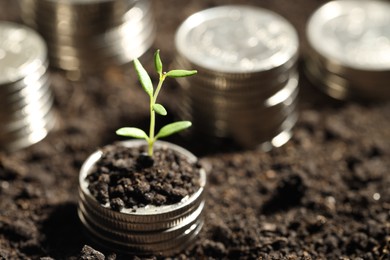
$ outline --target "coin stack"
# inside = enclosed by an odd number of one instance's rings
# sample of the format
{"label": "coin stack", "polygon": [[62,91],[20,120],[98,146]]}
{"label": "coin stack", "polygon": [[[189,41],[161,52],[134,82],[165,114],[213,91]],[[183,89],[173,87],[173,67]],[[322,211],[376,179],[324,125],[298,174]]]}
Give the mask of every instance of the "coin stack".
{"label": "coin stack", "polygon": [[295,30],[289,22],[277,14],[265,9],[257,7],[232,5],[216,7],[204,10],[192,15],[185,20],[177,30],[175,38],[177,53],[173,67],[189,68],[198,70],[198,74],[190,80],[184,78],[178,79],[182,95],[179,116],[192,120],[194,131],[206,136],[226,138],[231,138],[244,148],[253,148],[258,147],[266,149],[281,146],[290,139],[292,129],[297,119],[297,110],[298,78],[296,66],[298,55],[298,37]]}
{"label": "coin stack", "polygon": [[0,134],[0,150],[14,151],[31,145],[43,139],[55,124],[55,117],[52,111],[53,98],[51,92],[48,72],[47,49],[43,39],[34,31],[24,26],[18,24],[7,22],[0,22]]}
{"label": "coin stack", "polygon": [[21,0],[21,15],[24,22],[38,31],[44,38],[48,45],[50,60],[52,66],[68,71],[73,71],[86,74],[100,71],[112,65],[116,66],[125,64],[142,55],[153,44],[155,33],[155,26],[150,1],[146,0],[71,0]]}
{"label": "coin stack", "polygon": [[330,2],[322,6],[313,13],[308,22],[306,34],[310,49],[305,60],[305,71],[309,79],[330,96],[337,99],[376,100],[390,99],[390,14],[390,3],[385,1],[369,1],[347,0]]}
{"label": "coin stack", "polygon": [[[86,178],[93,166],[99,159],[102,155],[101,151],[97,151],[90,156],[84,163],[80,172],[79,207],[78,211],[79,217],[92,241],[94,241],[99,246],[111,249],[127,254],[150,254],[169,255],[180,252],[190,245],[197,236],[203,226],[204,192],[206,180],[206,175],[204,170],[200,170],[200,189],[189,197],[185,197],[181,202],[172,205],[160,206],[147,205],[146,207],[134,209],[123,209],[119,212],[112,210],[109,205],[101,205],[91,194],[88,189],[88,185]],[[196,157],[192,154],[182,148],[170,143],[169,148],[175,150],[188,158],[192,161],[196,161]],[[139,146],[145,142],[133,140],[129,142],[121,142],[126,146]],[[166,145],[166,142],[159,141],[154,144],[160,146]]]}

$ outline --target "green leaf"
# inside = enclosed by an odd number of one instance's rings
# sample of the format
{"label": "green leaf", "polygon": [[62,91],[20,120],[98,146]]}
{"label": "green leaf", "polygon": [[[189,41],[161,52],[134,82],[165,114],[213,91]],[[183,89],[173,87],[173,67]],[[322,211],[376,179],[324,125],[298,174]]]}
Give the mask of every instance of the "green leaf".
{"label": "green leaf", "polygon": [[151,97],[153,96],[153,87],[152,82],[148,74],[138,59],[136,59],[134,60],[134,64],[138,77],[139,81],[140,81],[143,88],[147,94]]}
{"label": "green leaf", "polygon": [[155,112],[163,116],[166,116],[167,115],[167,111],[166,110],[161,104],[157,104],[157,103],[153,105],[153,108]]}
{"label": "green leaf", "polygon": [[197,73],[197,71],[195,70],[172,70],[168,72],[167,71],[166,76],[169,77],[173,78],[184,77],[191,76]]}
{"label": "green leaf", "polygon": [[160,75],[162,74],[162,63],[159,52],[161,51],[159,50],[157,50],[154,55],[154,60],[156,72]]}
{"label": "green leaf", "polygon": [[158,133],[155,138],[156,139],[168,136],[180,131],[181,131],[191,126],[193,124],[189,121],[179,121],[163,126]]}
{"label": "green leaf", "polygon": [[147,134],[141,129],[133,127],[125,127],[118,129],[116,132],[117,135],[132,137],[141,139],[145,139],[148,140],[149,138]]}

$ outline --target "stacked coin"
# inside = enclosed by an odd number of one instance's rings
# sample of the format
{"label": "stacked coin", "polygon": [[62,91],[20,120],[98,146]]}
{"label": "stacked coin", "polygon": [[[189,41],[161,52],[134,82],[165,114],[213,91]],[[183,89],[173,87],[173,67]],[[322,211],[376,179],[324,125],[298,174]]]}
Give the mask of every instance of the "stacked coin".
{"label": "stacked coin", "polygon": [[52,111],[53,98],[51,92],[48,72],[47,49],[43,39],[34,31],[21,25],[7,22],[0,22],[0,134],[0,146],[1,150],[13,151],[26,147],[35,143],[44,138],[55,123],[55,117]]}
{"label": "stacked coin", "polygon": [[269,148],[273,146],[282,146],[291,136],[291,130],[297,120],[296,102],[297,104],[298,82],[296,67],[299,45],[297,33],[290,23],[282,17],[268,10],[256,7],[235,5],[217,7],[201,11],[187,18],[176,31],[176,41],[177,56],[174,63],[174,67],[197,69],[198,73],[195,77],[178,79],[181,91],[183,103],[179,106],[181,117],[192,120],[195,131],[199,133],[216,137],[231,138],[244,147],[252,148],[257,147]]}
{"label": "stacked coin", "polygon": [[22,18],[24,22],[39,31],[48,44],[50,60],[52,66],[68,71],[78,71],[82,73],[89,73],[99,71],[111,65],[120,65],[125,64],[142,55],[153,43],[155,34],[155,27],[150,2],[146,0],[74,0],[70,1],[64,0],[21,0],[21,7]]}
{"label": "stacked coin", "polygon": [[311,49],[306,58],[305,69],[308,78],[329,95],[338,99],[363,99],[377,100],[390,98],[390,20],[390,3],[385,1],[368,1],[348,0],[346,1],[335,1],[327,3],[316,10],[308,21],[306,34]]}
{"label": "stacked coin", "polygon": [[[102,155],[101,150],[92,154],[85,162],[80,172],[79,206],[78,213],[81,220],[91,240],[102,247],[113,249],[123,253],[170,255],[179,252],[189,246],[194,240],[203,226],[204,192],[206,177],[205,171],[202,168],[200,178],[200,189],[192,195],[184,198],[181,202],[172,205],[160,206],[147,205],[146,207],[134,209],[123,209],[119,212],[112,210],[109,205],[102,205],[90,194],[86,178],[93,166],[99,159]],[[196,161],[196,157],[192,154],[180,147],[166,142],[159,141],[155,143],[156,147],[166,146],[185,156],[191,161]],[[144,145],[144,142],[139,140],[134,140],[121,143],[128,147]]]}

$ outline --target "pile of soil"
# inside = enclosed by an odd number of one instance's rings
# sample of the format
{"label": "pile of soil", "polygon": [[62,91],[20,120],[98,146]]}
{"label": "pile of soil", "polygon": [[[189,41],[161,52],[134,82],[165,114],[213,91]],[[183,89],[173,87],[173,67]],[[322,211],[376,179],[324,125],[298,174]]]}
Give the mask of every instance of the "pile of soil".
{"label": "pile of soil", "polygon": [[[241,150],[228,143],[195,139],[178,135],[169,140],[183,145],[200,157],[202,163],[209,165],[205,224],[194,246],[174,257],[184,259],[188,258],[271,259],[390,259],[390,102],[378,103],[336,102],[319,92],[301,75],[300,117],[291,140],[283,147],[267,152],[255,150]],[[67,81],[64,73],[52,70],[55,108],[60,124],[42,142],[16,153],[0,152],[0,259],[129,259],[113,252],[102,251],[91,243],[84,234],[77,213],[78,172],[82,163],[97,148],[118,140],[114,130],[124,126],[135,126],[146,129],[148,120],[148,99],[137,81],[133,68],[129,65],[123,72],[113,70],[101,75],[88,77],[82,82]],[[174,0],[160,1],[153,0],[158,27],[158,37],[152,50],[141,58],[148,71],[153,71],[152,54],[156,48],[160,48],[162,59],[168,65],[173,59],[173,36],[176,28],[190,14],[212,6],[229,3],[258,5],[275,11],[286,17],[297,28],[301,37],[302,55],[305,51],[304,27],[309,15],[324,1],[284,0],[273,1],[227,0],[186,1]],[[174,119],[176,102],[175,93],[177,87],[172,79],[167,83],[159,101],[168,108],[168,118],[159,120],[159,126]],[[16,1],[4,0],[0,2],[0,18],[4,20],[19,21]]]}
{"label": "pile of soil", "polygon": [[196,162],[190,162],[187,157],[166,147],[154,147],[153,157],[147,154],[147,146],[135,147],[125,147],[121,143],[117,142],[111,145],[108,145],[102,148],[102,156],[95,164],[86,178],[91,195],[102,205],[109,204],[113,210],[119,211],[124,208],[131,209],[135,212],[137,208],[149,205],[161,206],[162,205],[169,205],[180,202],[185,197],[194,194],[200,187],[200,172],[201,166]]}

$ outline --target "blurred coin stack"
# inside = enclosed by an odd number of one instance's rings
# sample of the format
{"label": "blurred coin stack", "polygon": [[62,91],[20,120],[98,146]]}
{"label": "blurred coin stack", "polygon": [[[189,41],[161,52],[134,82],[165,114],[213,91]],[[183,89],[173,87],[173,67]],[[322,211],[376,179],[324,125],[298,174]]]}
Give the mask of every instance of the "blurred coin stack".
{"label": "blurred coin stack", "polygon": [[22,0],[20,5],[23,22],[36,29],[44,38],[48,45],[51,66],[68,71],[72,71],[86,74],[100,71],[112,65],[116,66],[125,64],[140,56],[152,45],[155,35],[155,26],[150,2],[145,0],[32,0]]}
{"label": "blurred coin stack", "polygon": [[196,132],[213,137],[231,138],[243,147],[250,148],[260,147],[265,149],[281,146],[291,138],[291,131],[297,119],[297,110],[298,78],[296,66],[299,45],[297,33],[290,23],[282,17],[268,10],[256,7],[234,6],[222,6],[204,10],[190,16],[181,24],[176,33],[176,43],[177,55],[174,63],[174,67],[195,69],[199,72],[195,77],[178,79],[182,95],[180,109],[180,117],[190,119]]}
{"label": "blurred coin stack", "polygon": [[[80,179],[78,215],[92,241],[104,248],[114,249],[125,254],[147,254],[170,255],[182,251],[192,243],[202,228],[204,222],[203,215],[203,211],[205,203],[204,195],[206,179],[206,174],[204,170],[200,170],[200,189],[195,193],[190,196],[186,197],[180,202],[172,205],[158,206],[149,205],[135,210],[123,208],[120,212],[112,210],[109,205],[102,205],[91,195],[86,178],[93,166],[99,159],[102,154],[100,150],[91,155],[85,162],[80,172]],[[170,144],[169,148],[183,154],[192,161],[196,161],[195,157],[187,151],[175,145]],[[130,146],[143,144],[143,141],[137,140],[133,140],[124,145]],[[164,142],[158,141],[155,145],[164,145]]]}
{"label": "blurred coin stack", "polygon": [[53,98],[51,92],[48,72],[47,49],[43,39],[34,31],[22,25],[6,22],[0,22],[0,150],[13,151],[29,146],[43,139],[53,127],[55,123],[55,117],[52,111]]}
{"label": "blurred coin stack", "polygon": [[336,99],[381,100],[390,99],[390,3],[385,1],[369,1],[347,0],[329,2],[315,11],[308,21],[306,34],[310,49],[305,60],[305,71],[309,79],[326,93]]}

